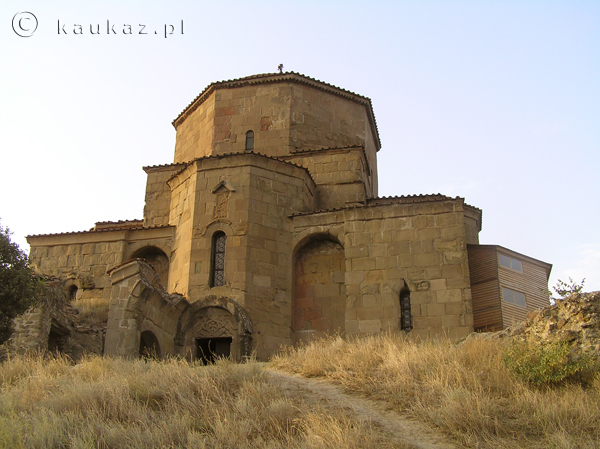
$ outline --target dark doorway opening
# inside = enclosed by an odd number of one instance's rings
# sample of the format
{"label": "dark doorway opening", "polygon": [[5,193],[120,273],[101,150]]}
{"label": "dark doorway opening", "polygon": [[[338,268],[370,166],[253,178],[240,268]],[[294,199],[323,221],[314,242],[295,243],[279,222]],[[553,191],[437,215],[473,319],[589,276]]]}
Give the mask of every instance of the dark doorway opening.
{"label": "dark doorway opening", "polygon": [[160,359],[160,347],[157,339],[155,335],[150,331],[145,331],[141,333],[140,340],[140,347],[139,351],[140,357],[144,358],[153,359]]}
{"label": "dark doorway opening", "polygon": [[48,351],[52,352],[56,354],[60,352],[64,352],[65,347],[67,340],[69,334],[67,329],[63,326],[53,320],[51,325],[49,334],[48,339]]}
{"label": "dark doorway opening", "polygon": [[197,339],[197,359],[201,360],[205,364],[213,364],[217,358],[225,358],[230,356],[230,352],[232,340],[232,337],[221,337],[217,338],[205,338]]}

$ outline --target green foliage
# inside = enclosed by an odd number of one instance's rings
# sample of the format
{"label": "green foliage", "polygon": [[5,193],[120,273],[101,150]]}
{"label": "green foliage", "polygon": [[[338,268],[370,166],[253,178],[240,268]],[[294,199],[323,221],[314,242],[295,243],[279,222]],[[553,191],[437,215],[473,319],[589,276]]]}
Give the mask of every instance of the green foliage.
{"label": "green foliage", "polygon": [[569,284],[559,279],[553,289],[561,298],[567,297],[574,293],[581,293],[585,282],[585,278],[578,284],[569,276]]}
{"label": "green foliage", "polygon": [[15,317],[23,313],[40,298],[43,292],[43,282],[35,276],[28,264],[27,255],[11,240],[9,228],[3,228],[0,223],[0,344],[8,340],[12,331],[12,322]]}
{"label": "green foliage", "polygon": [[585,379],[594,369],[596,365],[595,359],[590,354],[583,354],[576,356],[572,353],[573,345],[565,341],[542,342],[536,343],[513,340],[504,353],[504,362],[510,370],[529,383],[537,386],[555,384],[568,380]]}

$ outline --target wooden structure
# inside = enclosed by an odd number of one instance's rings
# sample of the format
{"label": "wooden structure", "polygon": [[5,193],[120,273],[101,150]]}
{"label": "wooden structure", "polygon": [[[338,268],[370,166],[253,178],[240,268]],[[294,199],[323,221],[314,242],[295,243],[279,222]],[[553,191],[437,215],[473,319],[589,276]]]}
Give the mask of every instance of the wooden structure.
{"label": "wooden structure", "polygon": [[500,330],[525,319],[528,312],[547,306],[549,302],[549,297],[547,285],[552,265],[516,252],[498,245],[485,245],[467,244],[473,309],[474,327],[475,331],[491,331]]}

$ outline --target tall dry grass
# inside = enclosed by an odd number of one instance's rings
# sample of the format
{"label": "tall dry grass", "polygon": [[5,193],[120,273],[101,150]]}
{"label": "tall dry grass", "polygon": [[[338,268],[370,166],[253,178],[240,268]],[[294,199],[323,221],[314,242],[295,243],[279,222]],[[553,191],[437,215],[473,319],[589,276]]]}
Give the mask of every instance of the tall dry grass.
{"label": "tall dry grass", "polygon": [[387,335],[348,340],[338,337],[316,341],[302,347],[287,349],[270,362],[276,368],[304,375],[308,377],[316,376],[329,379],[352,392],[357,392],[385,402],[392,408],[434,425],[453,437],[465,447],[483,448],[600,448],[600,377],[596,377],[587,388],[574,384],[553,388],[535,388],[518,379],[506,368],[502,358],[503,347],[500,341],[471,340],[458,347],[447,341],[431,341],[418,343],[400,336]]}
{"label": "tall dry grass", "polygon": [[75,307],[79,312],[77,316],[77,323],[83,325],[94,326],[92,325],[102,326],[106,324],[108,318],[110,299],[102,298],[87,298],[83,299],[77,299],[71,302],[71,306]]}
{"label": "tall dry grass", "polygon": [[101,357],[90,357],[75,365],[60,357],[14,357],[0,366],[0,447],[5,448],[343,448],[389,447],[368,423],[362,422],[350,411],[325,409],[317,404],[306,403],[300,398],[289,397],[269,383],[258,363],[236,364],[221,360],[215,366],[203,366],[179,360],[155,361],[130,361]]}

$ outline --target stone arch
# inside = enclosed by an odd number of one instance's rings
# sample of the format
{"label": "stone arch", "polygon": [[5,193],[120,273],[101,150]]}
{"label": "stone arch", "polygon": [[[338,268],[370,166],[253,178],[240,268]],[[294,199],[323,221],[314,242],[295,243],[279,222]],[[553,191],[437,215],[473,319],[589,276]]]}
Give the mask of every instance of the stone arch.
{"label": "stone arch", "polygon": [[322,239],[329,239],[334,241],[341,245],[343,249],[344,233],[343,226],[319,226],[317,227],[313,227],[304,230],[294,236],[292,243],[292,247],[294,248],[293,254],[294,258],[298,251],[308,243],[315,240]]}
{"label": "stone arch", "polygon": [[74,276],[67,279],[64,283],[64,287],[65,293],[67,300],[72,301],[76,299],[78,293],[81,289],[81,282]]}
{"label": "stone arch", "polygon": [[169,264],[169,259],[163,250],[155,246],[146,246],[136,250],[132,255],[131,259],[142,259],[149,263],[155,270],[159,277],[161,286],[166,290],[168,286]]}
{"label": "stone arch", "polygon": [[320,233],[308,236],[299,242],[294,251],[293,258],[292,324],[293,338],[295,342],[308,340],[314,337],[321,336],[332,333],[345,331],[345,313],[346,307],[345,284],[345,261],[344,248],[338,240],[327,233]]}
{"label": "stone arch", "polygon": [[178,348],[178,352],[188,358],[194,358],[201,359],[199,340],[210,339],[229,339],[230,346],[229,355],[236,361],[242,361],[250,355],[253,329],[252,324],[247,314],[239,304],[228,298],[211,295],[201,300],[192,303],[179,320],[175,343]]}
{"label": "stone arch", "polygon": [[109,271],[111,277],[112,289],[111,302],[105,340],[105,354],[134,358],[138,357],[141,344],[141,334],[149,330],[157,339],[161,355],[168,354],[175,354],[174,343],[179,318],[190,305],[180,294],[168,294],[160,284],[160,278],[151,265],[140,259],[136,259],[127,262]]}
{"label": "stone arch", "polygon": [[161,354],[160,345],[158,340],[156,336],[151,330],[146,330],[140,333],[140,342],[139,353],[140,357],[147,358],[154,358],[161,359]]}

